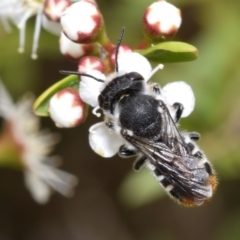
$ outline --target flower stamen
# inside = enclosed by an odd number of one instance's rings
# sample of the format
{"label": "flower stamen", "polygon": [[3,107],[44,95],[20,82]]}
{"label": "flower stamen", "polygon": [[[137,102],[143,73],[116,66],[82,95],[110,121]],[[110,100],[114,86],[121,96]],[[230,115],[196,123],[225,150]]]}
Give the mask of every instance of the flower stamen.
{"label": "flower stamen", "polygon": [[19,46],[18,51],[19,53],[23,53],[24,52],[25,42],[25,36],[26,24],[24,23],[20,28],[19,26],[20,31]]}
{"label": "flower stamen", "polygon": [[37,59],[38,55],[37,57],[37,52],[38,44],[41,28],[41,24],[42,10],[39,10],[36,17],[35,27],[33,40],[32,55],[31,54],[32,59]]}
{"label": "flower stamen", "polygon": [[101,109],[98,105],[97,107],[93,108],[92,112],[95,116],[100,117],[101,117],[101,113],[97,113],[98,110]]}

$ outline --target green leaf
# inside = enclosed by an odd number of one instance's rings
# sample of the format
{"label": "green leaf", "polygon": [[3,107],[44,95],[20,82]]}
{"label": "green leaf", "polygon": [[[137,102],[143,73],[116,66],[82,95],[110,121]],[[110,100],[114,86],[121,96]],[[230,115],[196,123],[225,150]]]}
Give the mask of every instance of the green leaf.
{"label": "green leaf", "polygon": [[49,102],[52,96],[59,91],[68,87],[74,88],[78,90],[79,88],[79,79],[77,75],[70,75],[65,78],[59,81],[53,85],[40,95],[33,105],[33,110],[36,115],[45,117],[49,116],[48,110]]}
{"label": "green leaf", "polygon": [[196,60],[198,56],[198,52],[197,48],[189,44],[182,42],[170,41],[172,42],[163,42],[153,46],[147,49],[141,50],[134,50],[149,59],[151,61],[153,61],[161,63],[172,63],[190,61]]}

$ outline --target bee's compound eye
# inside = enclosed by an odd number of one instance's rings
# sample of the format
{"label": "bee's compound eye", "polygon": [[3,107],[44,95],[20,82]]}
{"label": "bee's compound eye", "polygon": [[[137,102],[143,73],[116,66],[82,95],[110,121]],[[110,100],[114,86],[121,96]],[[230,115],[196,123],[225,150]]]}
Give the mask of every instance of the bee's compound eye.
{"label": "bee's compound eye", "polygon": [[128,74],[127,75],[130,79],[130,80],[134,81],[132,80],[144,80],[143,76],[137,72],[131,72]]}

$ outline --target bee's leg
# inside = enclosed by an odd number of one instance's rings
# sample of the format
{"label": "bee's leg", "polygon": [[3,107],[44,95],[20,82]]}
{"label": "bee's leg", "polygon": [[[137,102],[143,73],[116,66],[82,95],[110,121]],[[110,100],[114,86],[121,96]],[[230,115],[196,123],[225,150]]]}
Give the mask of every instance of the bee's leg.
{"label": "bee's leg", "polygon": [[137,150],[133,148],[129,148],[128,146],[124,145],[122,145],[119,149],[118,153],[120,157],[125,158],[135,156],[137,155]]}
{"label": "bee's leg", "polygon": [[186,144],[186,148],[187,152],[195,157],[199,158],[203,158],[203,155],[201,151],[197,148],[195,143],[193,142],[195,141],[190,141],[192,142],[189,142]]}
{"label": "bee's leg", "polygon": [[197,151],[193,156],[198,158],[201,159],[204,157],[202,153],[203,152]]}
{"label": "bee's leg", "polygon": [[173,106],[176,110],[175,122],[177,123],[180,119],[182,115],[184,108],[182,104],[177,102],[173,104]]}
{"label": "bee's leg", "polygon": [[189,135],[190,139],[191,139],[195,141],[199,140],[200,138],[200,134],[196,132],[191,132],[193,133],[189,133]]}
{"label": "bee's leg", "polygon": [[189,154],[193,154],[194,148],[195,150],[195,145],[191,142],[189,142],[188,144],[187,142],[186,149]]}
{"label": "bee's leg", "polygon": [[161,92],[161,89],[159,84],[155,83],[152,85],[152,91],[158,94],[162,93]]}
{"label": "bee's leg", "polygon": [[137,171],[144,165],[147,159],[145,156],[141,156],[140,158],[136,159],[136,160],[133,165],[133,169]]}
{"label": "bee's leg", "polygon": [[148,84],[149,90],[150,92],[154,92],[155,94],[160,95],[161,93],[161,88],[159,84],[157,83],[149,82]]}

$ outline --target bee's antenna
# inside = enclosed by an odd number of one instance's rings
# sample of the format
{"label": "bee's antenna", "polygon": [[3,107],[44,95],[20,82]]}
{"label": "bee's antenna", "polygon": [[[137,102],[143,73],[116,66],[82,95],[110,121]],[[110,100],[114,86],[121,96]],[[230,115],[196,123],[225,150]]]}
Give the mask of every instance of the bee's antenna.
{"label": "bee's antenna", "polygon": [[61,70],[59,71],[61,74],[70,75],[70,74],[84,76],[89,77],[99,82],[104,82],[104,80],[100,79],[97,78],[91,75],[83,73],[75,72],[77,71],[71,71]]}
{"label": "bee's antenna", "polygon": [[122,27],[120,34],[120,36],[117,43],[116,47],[115,56],[115,71],[117,72],[119,71],[118,60],[118,55],[119,49],[121,44],[125,29],[125,27]]}

